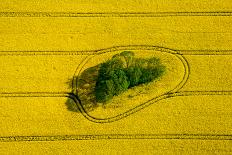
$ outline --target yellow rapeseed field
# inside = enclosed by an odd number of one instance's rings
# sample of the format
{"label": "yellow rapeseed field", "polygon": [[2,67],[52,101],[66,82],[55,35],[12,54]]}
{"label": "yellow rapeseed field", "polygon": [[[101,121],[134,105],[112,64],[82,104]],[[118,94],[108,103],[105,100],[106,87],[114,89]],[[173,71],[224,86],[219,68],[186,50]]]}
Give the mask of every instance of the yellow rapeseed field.
{"label": "yellow rapeseed field", "polygon": [[[197,0],[146,0],[142,1],[136,0],[118,1],[80,0],[74,1],[68,0],[56,1],[48,0],[44,1],[24,0],[19,1],[11,0],[1,0],[0,5],[0,154],[232,154],[232,105],[232,75],[231,71],[232,63],[232,17],[232,3],[228,0],[223,1]],[[78,100],[78,85],[76,78],[86,69],[110,59],[113,55],[125,51],[134,51],[137,57],[143,58],[158,57],[166,67],[167,71],[160,79],[145,86],[139,86],[113,98],[111,104],[97,108],[93,111],[87,113]],[[69,110],[71,104],[76,111]]]}

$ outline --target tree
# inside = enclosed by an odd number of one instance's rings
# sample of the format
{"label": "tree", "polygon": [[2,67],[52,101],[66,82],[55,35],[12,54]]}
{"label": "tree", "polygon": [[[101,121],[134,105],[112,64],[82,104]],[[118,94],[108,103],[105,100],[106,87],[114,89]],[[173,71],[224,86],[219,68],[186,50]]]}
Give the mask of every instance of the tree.
{"label": "tree", "polygon": [[121,53],[114,55],[111,59],[100,65],[99,73],[97,79],[95,87],[95,94],[97,102],[100,102],[105,103],[111,99],[113,98],[113,96],[119,95],[124,92],[128,89],[137,85],[150,82],[156,79],[161,76],[164,72],[165,71],[165,67],[160,63],[160,59],[154,57],[152,58],[146,59],[138,58],[134,58],[134,53],[129,51],[125,51]]}
{"label": "tree", "polygon": [[140,67],[136,66],[132,67],[129,67],[126,71],[128,79],[130,83],[129,87],[133,87],[139,84],[140,79],[143,73],[142,72]]}
{"label": "tree", "polygon": [[147,83],[152,81],[153,77],[152,71],[146,68],[141,68],[142,72],[142,74],[139,80],[138,84],[140,84]]}
{"label": "tree", "polygon": [[129,82],[125,72],[121,69],[117,69],[113,71],[112,70],[111,79],[113,79],[114,85],[115,90],[114,95],[118,95],[127,90],[129,86],[130,82]]}
{"label": "tree", "polygon": [[109,72],[113,70],[123,68],[123,64],[122,60],[119,59],[115,57],[116,58],[112,58],[111,60],[106,61],[106,62],[101,64],[100,66],[99,73],[99,77],[105,77],[104,74],[108,74],[109,76]]}
{"label": "tree", "polygon": [[95,92],[96,100],[99,102],[106,102],[111,99],[114,97],[112,96],[118,95],[127,90],[129,86],[129,82],[128,82],[126,74],[123,69],[122,64],[123,63],[119,63],[120,61],[113,59],[113,60],[102,64],[100,68],[98,77],[95,88]]}

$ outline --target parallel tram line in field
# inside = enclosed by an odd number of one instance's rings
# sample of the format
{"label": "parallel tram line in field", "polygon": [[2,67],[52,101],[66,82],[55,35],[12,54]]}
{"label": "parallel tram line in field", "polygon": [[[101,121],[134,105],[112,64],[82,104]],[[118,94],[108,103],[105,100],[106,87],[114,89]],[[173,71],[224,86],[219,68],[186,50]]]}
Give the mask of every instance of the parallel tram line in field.
{"label": "parallel tram line in field", "polygon": [[170,98],[181,96],[203,96],[216,95],[214,96],[221,95],[232,95],[232,91],[183,91],[181,92],[169,93],[162,95],[159,96],[146,102],[131,109],[123,113],[116,116],[105,119],[102,119],[96,118],[88,114],[81,103],[81,101],[78,97],[78,96],[72,93],[45,93],[47,92],[43,93],[18,93],[0,93],[0,97],[66,97],[72,99],[75,103],[79,110],[85,118],[92,122],[99,123],[109,123],[114,122],[129,116],[153,104],[157,103],[157,102],[165,99]]}
{"label": "parallel tram line in field", "polygon": [[[0,137],[0,142],[19,142],[28,141],[26,142],[35,141],[54,141],[77,140],[99,140],[134,139],[172,139],[181,140],[185,139],[204,140],[232,140],[232,135],[208,134],[108,134],[110,135],[105,134],[101,135],[66,135],[44,136],[8,136]],[[4,93],[0,93],[0,97],[8,98],[9,97],[67,97],[73,99],[79,109],[84,117],[91,121],[98,123],[108,123],[116,121],[126,117],[144,108],[161,100],[174,97],[183,96],[190,96],[213,95],[232,95],[232,91],[180,91],[177,88],[176,90],[162,95],[155,98],[122,114],[112,118],[103,120],[94,118],[87,113],[83,107],[75,92],[22,92]],[[232,16],[232,11],[221,12],[223,11],[217,11],[215,12],[130,12],[118,12],[98,13],[88,12],[90,13],[67,12],[0,12],[0,18],[16,18],[21,17],[30,18],[37,17],[42,18],[65,17],[69,18],[82,17],[123,17],[127,18],[134,17],[164,17],[187,16]],[[136,46],[132,45],[130,46],[119,46],[106,49],[87,51],[0,51],[0,56],[26,56],[49,55],[84,55],[89,56],[118,50],[129,49],[149,49],[161,51],[169,51],[176,55],[182,56],[184,59],[184,55],[232,55],[232,50],[176,50],[154,46],[146,45]],[[73,86],[77,84],[75,82],[73,79]],[[74,86],[71,90],[75,90]],[[188,78],[184,79],[188,81]]]}
{"label": "parallel tram line in field", "polygon": [[121,45],[123,46],[115,46],[108,48],[100,49],[96,50],[80,51],[0,51],[0,56],[26,56],[53,55],[91,55],[102,54],[104,53],[117,51],[122,50],[155,50],[163,52],[168,52],[172,54],[185,55],[232,55],[232,50],[188,50],[183,50],[166,48],[158,46],[148,45],[129,45],[125,46]]}
{"label": "parallel tram line in field", "polygon": [[[90,121],[97,123],[109,123],[117,121],[141,110],[161,100],[174,97],[183,96],[191,96],[214,95],[232,95],[232,91],[182,91],[180,90],[184,85],[188,79],[189,71],[189,67],[188,63],[183,55],[232,55],[232,50],[174,50],[166,48],[156,46],[144,45],[131,45],[129,46],[118,46],[110,48],[98,50],[88,51],[0,51],[0,56],[14,56],[12,55],[21,56],[52,55],[87,55],[86,59],[84,59],[76,70],[77,74],[84,65],[89,59],[92,56],[109,52],[117,51],[122,50],[155,50],[163,52],[167,52],[175,55],[184,59],[180,59],[185,63],[185,76],[180,84],[174,90],[159,96],[150,100],[123,113],[111,118],[103,119],[94,118],[87,113],[83,107],[80,100],[75,92],[76,85],[75,78],[73,78],[73,85],[72,92],[20,92],[4,93],[0,93],[0,97],[59,97],[67,97],[73,100],[84,117]],[[187,139],[210,140],[232,140],[232,135],[221,135],[199,134],[162,134],[157,135],[153,134],[145,135],[126,135],[114,134],[112,135],[69,135],[47,136],[22,136],[4,137],[0,137],[0,142],[28,141],[51,141],[74,140],[90,140],[113,139]]]}
{"label": "parallel tram line in field", "polygon": [[0,12],[0,17],[7,17],[11,18],[22,17],[28,17],[26,18],[33,17],[41,17],[39,18],[48,17],[69,17],[67,18],[73,17],[71,18],[78,17],[163,17],[182,16],[232,16],[232,12],[230,11],[213,11],[209,12]]}
{"label": "parallel tram line in field", "polygon": [[76,140],[110,140],[125,139],[129,140],[140,139],[152,139],[156,140],[161,139],[169,139],[182,140],[186,139],[199,140],[232,140],[232,135],[209,134],[103,134],[101,135],[67,135],[47,136],[14,136],[4,137],[0,137],[0,142],[16,142],[29,141],[27,142],[34,141],[57,141]]}
{"label": "parallel tram line in field", "polygon": [[[216,134],[112,134],[106,135],[108,134],[105,134],[101,135],[67,135],[45,136],[4,136],[0,137],[0,142],[6,142],[37,141],[54,141],[77,140],[102,140],[131,139],[129,140],[138,139],[171,139],[182,140],[186,139],[201,140],[232,140],[232,135]],[[84,108],[83,107],[80,103],[78,99],[75,95],[66,93],[65,92],[63,93],[21,93],[15,94],[11,96],[13,94],[7,93],[2,93],[1,92],[0,97],[68,97],[74,99],[74,100],[78,107],[81,112],[85,118],[96,123],[108,123],[116,121],[126,117],[133,113],[134,113],[148,106],[148,105],[140,107],[140,109],[132,108],[128,114],[128,112],[124,113],[119,116],[112,118],[114,119],[98,120],[96,119],[86,113]],[[183,96],[187,96],[210,95],[232,95],[232,91],[187,91],[183,92],[180,92],[172,93],[165,95],[164,95],[159,98],[152,100],[149,104],[153,104],[161,100],[174,97]]]}
{"label": "parallel tram line in field", "polygon": [[[126,117],[144,108],[161,100],[172,97],[181,96],[186,96],[209,95],[232,95],[232,91],[179,91],[186,83],[188,80],[190,72],[190,67],[187,60],[185,59],[184,55],[232,55],[232,50],[179,50],[166,48],[157,46],[145,45],[130,45],[126,46],[117,46],[109,48],[89,51],[0,51],[0,56],[10,56],[17,55],[22,56],[53,55],[85,55],[87,56],[78,66],[73,76],[72,85],[72,92],[20,92],[4,93],[0,93],[0,97],[67,97],[73,100],[84,117],[93,122],[100,123],[108,123],[116,121]],[[99,55],[104,53],[111,52],[119,51],[121,50],[150,50],[163,52],[172,54],[178,57],[183,64],[185,68],[185,75],[180,83],[172,90],[162,95],[158,96],[127,111],[123,113],[116,116],[110,118],[104,119],[95,118],[89,115],[83,107],[81,101],[78,97],[76,90],[77,84],[75,76],[78,76],[86,63],[95,55]]]}

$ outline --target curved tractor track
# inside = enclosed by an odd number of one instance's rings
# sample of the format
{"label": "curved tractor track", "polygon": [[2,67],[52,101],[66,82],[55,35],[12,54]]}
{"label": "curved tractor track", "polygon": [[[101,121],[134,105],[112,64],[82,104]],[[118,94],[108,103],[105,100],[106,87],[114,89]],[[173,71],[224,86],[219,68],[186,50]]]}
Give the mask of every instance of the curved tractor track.
{"label": "curved tractor track", "polygon": [[[79,65],[73,77],[72,84],[72,92],[33,92],[11,93],[0,93],[0,97],[67,97],[73,100],[80,111],[85,118],[93,122],[100,123],[108,123],[117,121],[137,112],[147,107],[152,104],[157,103],[158,101],[173,97],[182,96],[188,96],[211,95],[232,95],[232,91],[181,91],[181,88],[185,85],[188,80],[190,73],[191,69],[184,55],[204,55],[204,50],[202,51],[195,52],[197,51],[179,50],[172,50],[172,49],[155,46],[145,45],[130,45],[128,46],[118,46],[110,48],[93,51],[74,51],[54,52],[54,54],[58,54],[65,55],[65,54],[70,55],[74,54],[87,55],[87,56]],[[102,119],[96,118],[89,115],[83,107],[81,101],[78,96],[76,91],[78,86],[76,80],[75,76],[79,75],[82,68],[87,63],[89,59],[95,55],[99,55],[104,53],[111,52],[119,51],[120,50],[153,50],[163,52],[170,53],[176,56],[183,64],[185,69],[185,73],[183,78],[181,82],[174,88],[166,93],[151,99],[125,112],[113,117]],[[228,55],[232,54],[230,51],[212,51],[206,50],[205,55]],[[37,52],[26,52],[26,55],[37,55],[35,54],[43,55],[43,52],[35,53]],[[53,52],[44,51],[45,54],[53,54]],[[19,55],[20,53],[16,52],[11,54]],[[25,54],[23,51],[21,55]],[[7,53],[2,53],[5,54]]]}

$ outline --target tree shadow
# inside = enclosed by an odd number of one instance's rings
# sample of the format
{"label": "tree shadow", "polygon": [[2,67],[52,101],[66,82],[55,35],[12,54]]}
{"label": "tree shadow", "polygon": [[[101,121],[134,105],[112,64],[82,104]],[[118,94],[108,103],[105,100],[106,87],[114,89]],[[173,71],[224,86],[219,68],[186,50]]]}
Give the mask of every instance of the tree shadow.
{"label": "tree shadow", "polygon": [[[80,112],[80,111],[75,102],[73,99],[68,97],[65,103],[65,104],[67,108],[67,110],[74,112]],[[78,77],[73,77],[75,78],[69,79],[68,80],[66,83],[67,84],[69,89],[73,90],[73,81]]]}
{"label": "tree shadow", "polygon": [[65,104],[67,108],[67,110],[71,111],[72,112],[80,112],[80,111],[73,99],[69,98],[68,97],[65,103]]}
{"label": "tree shadow", "polygon": [[[95,88],[95,84],[96,84],[99,67],[101,65],[96,65],[98,66],[91,67],[84,70],[80,75],[68,80],[67,83],[67,84],[72,91],[78,96],[81,101],[82,106],[85,110],[87,112],[94,110],[98,105],[95,98],[95,92],[94,94]],[[70,98],[68,98],[65,103],[66,106],[69,111],[76,112],[80,112],[75,102]],[[77,83],[77,88],[75,88],[73,87],[74,79]]]}

